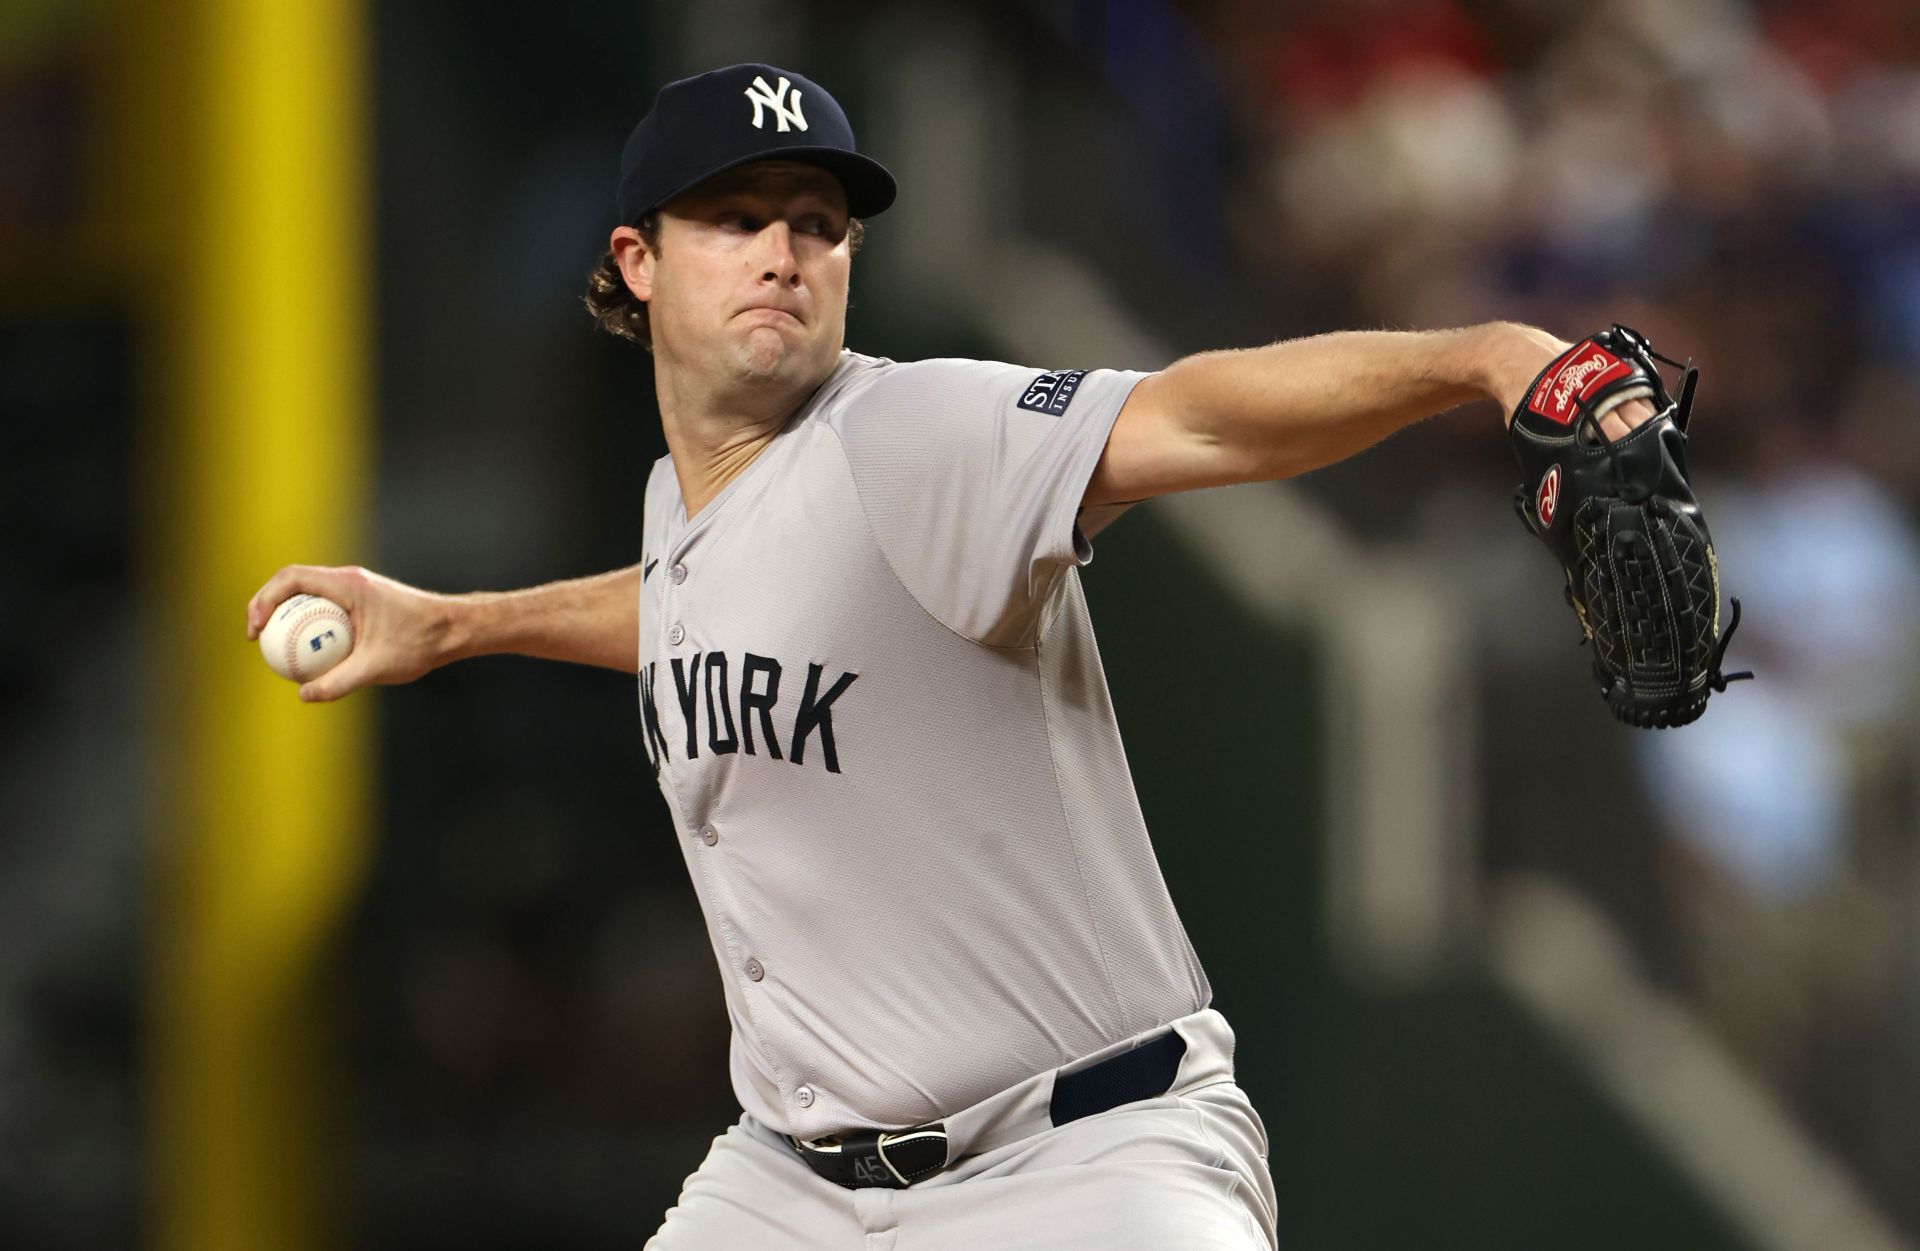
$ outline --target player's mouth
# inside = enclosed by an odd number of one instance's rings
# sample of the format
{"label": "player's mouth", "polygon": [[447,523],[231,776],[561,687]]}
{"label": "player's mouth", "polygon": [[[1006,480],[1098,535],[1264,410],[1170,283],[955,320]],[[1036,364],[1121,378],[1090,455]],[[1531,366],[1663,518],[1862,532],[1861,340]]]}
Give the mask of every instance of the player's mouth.
{"label": "player's mouth", "polygon": [[774,321],[789,320],[803,325],[805,320],[797,311],[777,305],[753,305],[741,311],[737,316],[745,317],[750,316],[761,320]]}

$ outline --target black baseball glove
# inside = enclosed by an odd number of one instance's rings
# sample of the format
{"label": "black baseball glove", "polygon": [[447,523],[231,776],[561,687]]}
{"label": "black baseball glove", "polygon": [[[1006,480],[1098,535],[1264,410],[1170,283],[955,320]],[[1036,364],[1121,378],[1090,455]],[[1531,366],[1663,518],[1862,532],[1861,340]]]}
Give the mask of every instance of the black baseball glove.
{"label": "black baseball glove", "polygon": [[[1509,426],[1523,476],[1513,504],[1529,530],[1544,541],[1566,573],[1566,596],[1593,647],[1593,671],[1606,703],[1621,721],[1647,729],[1685,725],[1703,714],[1710,694],[1752,673],[1722,674],[1722,661],[1741,613],[1737,597],[1724,635],[1719,630],[1719,576],[1709,532],[1689,484],[1685,460],[1687,427],[1698,370],[1654,353],[1643,335],[1618,325],[1584,339],[1551,362],[1528,388]],[[1618,440],[1608,440],[1600,420],[1615,407],[1636,399],[1649,400],[1656,415]],[[1668,394],[1655,359],[1683,370],[1677,402]]]}

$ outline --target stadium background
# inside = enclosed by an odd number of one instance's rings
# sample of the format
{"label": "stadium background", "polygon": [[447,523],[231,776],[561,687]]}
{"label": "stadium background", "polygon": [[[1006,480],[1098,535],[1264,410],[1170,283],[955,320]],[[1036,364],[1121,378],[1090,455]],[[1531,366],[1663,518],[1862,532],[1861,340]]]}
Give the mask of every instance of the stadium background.
{"label": "stadium background", "polygon": [[1920,816],[1915,649],[1920,583],[1920,15],[1897,0],[1587,3],[1068,0],[980,5],[562,0],[530,8],[336,0],[25,0],[0,15],[0,521],[0,1240],[9,1248],[589,1248],[637,1245],[733,1109],[712,957],[643,754],[630,681],[514,659],[476,662],[331,709],[301,709],[240,637],[244,599],[282,561],[353,561],[441,590],[513,586],[632,562],[646,468],[662,449],[646,355],[593,333],[577,298],[607,233],[617,146],[662,80],[741,58],[793,64],[832,86],[904,191],[857,261],[850,343],[871,353],[984,355],[1046,366],[1157,366],[1183,352],[1355,325],[1432,326],[1510,315],[1571,335],[1618,317],[1703,365],[1697,466],[1730,586],[1748,606],[1734,659],[1761,670],[1691,729],[1652,737],[1614,727],[1591,694],[1549,563],[1509,514],[1510,460],[1489,407],[1460,410],[1308,480],[1150,503],[1106,534],[1086,582],[1142,798],[1174,893],[1242,1041],[1241,1073],[1272,1130],[1284,1246],[1895,1248],[1920,1241]]}

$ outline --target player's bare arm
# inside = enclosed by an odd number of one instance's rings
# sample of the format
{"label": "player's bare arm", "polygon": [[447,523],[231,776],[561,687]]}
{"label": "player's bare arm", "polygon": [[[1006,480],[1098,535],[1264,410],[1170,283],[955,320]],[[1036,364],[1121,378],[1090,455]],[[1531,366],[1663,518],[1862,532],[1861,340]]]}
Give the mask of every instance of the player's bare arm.
{"label": "player's bare arm", "polygon": [[[1117,503],[1205,487],[1287,478],[1346,459],[1418,420],[1463,403],[1491,398],[1509,415],[1527,386],[1568,344],[1542,330],[1502,321],[1469,328],[1428,332],[1362,331],[1319,335],[1246,350],[1208,352],[1187,357],[1138,384],[1119,415],[1085,495],[1086,505]],[[1610,437],[1620,437],[1652,414],[1651,406],[1637,401],[1606,415],[1602,427]]]}
{"label": "player's bare arm", "polygon": [[274,606],[296,593],[322,595],[345,607],[353,620],[355,643],[351,654],[332,669],[300,687],[300,698],[310,702],[331,701],[368,685],[408,683],[451,661],[491,654],[518,654],[637,673],[638,603],[642,572],[639,566],[523,590],[450,595],[425,591],[361,568],[294,565],[278,570],[247,604],[247,637],[257,638]]}

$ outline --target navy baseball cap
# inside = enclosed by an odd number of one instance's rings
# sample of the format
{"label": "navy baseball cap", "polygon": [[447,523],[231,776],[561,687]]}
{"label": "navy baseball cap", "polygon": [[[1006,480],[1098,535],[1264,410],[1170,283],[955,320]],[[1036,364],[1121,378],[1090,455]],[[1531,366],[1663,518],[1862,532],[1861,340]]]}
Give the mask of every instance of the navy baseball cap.
{"label": "navy baseball cap", "polygon": [[659,91],[651,109],[632,132],[623,150],[618,198],[619,221],[629,225],[714,175],[757,160],[788,160],[820,166],[835,175],[844,187],[851,216],[868,217],[887,209],[896,197],[895,179],[884,166],[857,151],[852,129],[841,106],[823,88],[796,72],[750,62],[669,83]]}

